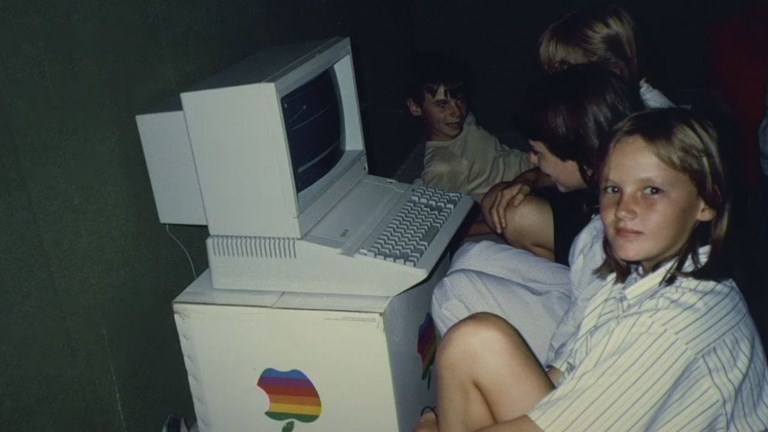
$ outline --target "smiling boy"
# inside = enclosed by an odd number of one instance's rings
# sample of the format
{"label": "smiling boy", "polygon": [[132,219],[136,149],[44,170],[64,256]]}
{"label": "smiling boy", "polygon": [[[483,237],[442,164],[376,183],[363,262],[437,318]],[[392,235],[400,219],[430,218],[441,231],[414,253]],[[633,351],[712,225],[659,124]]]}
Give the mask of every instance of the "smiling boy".
{"label": "smiling boy", "polygon": [[478,125],[468,108],[469,76],[465,65],[444,55],[436,54],[420,54],[414,62],[406,102],[410,114],[421,121],[426,142],[423,173],[421,177],[426,185],[448,191],[468,194],[478,202],[488,189],[496,183],[513,179],[533,166],[525,152],[504,146],[498,138]]}

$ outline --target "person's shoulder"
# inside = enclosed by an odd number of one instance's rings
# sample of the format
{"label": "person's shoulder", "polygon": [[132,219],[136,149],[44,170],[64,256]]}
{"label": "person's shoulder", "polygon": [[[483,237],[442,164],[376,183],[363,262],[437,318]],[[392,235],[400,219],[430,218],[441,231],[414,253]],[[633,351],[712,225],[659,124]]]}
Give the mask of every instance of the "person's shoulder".
{"label": "person's shoulder", "polygon": [[602,244],[604,233],[604,227],[600,218],[598,215],[594,215],[590,220],[575,238],[571,248],[571,261],[572,263],[576,255],[595,252],[595,249],[602,251]]}
{"label": "person's shoulder", "polygon": [[604,226],[599,216],[598,215],[594,215],[584,228],[580,234],[581,237],[582,233],[584,240],[590,242],[590,244],[601,243],[603,239],[604,233]]}
{"label": "person's shoulder", "polygon": [[464,127],[480,127],[477,122],[477,120],[473,112],[470,111],[465,118],[464,123]]}
{"label": "person's shoulder", "polygon": [[684,275],[679,275],[670,283],[658,290],[657,295],[667,300],[670,305],[688,312],[705,313],[707,309],[727,307],[723,303],[732,304],[743,301],[738,287],[732,279],[728,279],[720,281],[707,279],[699,279]]}
{"label": "person's shoulder", "polygon": [[744,332],[751,324],[749,312],[737,286],[732,280],[718,281],[697,279],[686,276],[678,276],[672,284],[662,286],[651,296],[644,300],[639,310],[646,312],[647,319],[669,330],[682,342],[695,352],[707,351],[711,345],[731,334]]}
{"label": "person's shoulder", "polygon": [[476,141],[480,138],[484,138],[480,141],[485,142],[492,141],[499,142],[498,138],[479,124],[476,118],[472,112],[469,112],[465,120],[462,132],[459,136],[464,138],[469,141]]}
{"label": "person's shoulder", "polygon": [[646,79],[642,79],[639,84],[639,90],[642,101],[646,108],[671,108],[677,106],[670,99],[659,90],[653,87]]}
{"label": "person's shoulder", "polygon": [[605,258],[603,246],[604,228],[599,216],[594,216],[576,237],[571,246],[569,253],[568,261],[571,269],[570,276],[574,291],[582,295],[589,296],[593,295],[603,283],[603,278],[594,272],[602,265]]}

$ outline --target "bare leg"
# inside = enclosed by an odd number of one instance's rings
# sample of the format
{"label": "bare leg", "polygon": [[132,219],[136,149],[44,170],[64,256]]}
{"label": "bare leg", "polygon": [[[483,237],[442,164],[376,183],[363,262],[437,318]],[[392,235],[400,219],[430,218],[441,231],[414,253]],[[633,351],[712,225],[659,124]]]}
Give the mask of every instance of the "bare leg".
{"label": "bare leg", "polygon": [[531,253],[554,261],[554,232],[552,208],[545,199],[534,196],[528,196],[519,206],[507,208],[506,217],[506,228],[502,234],[509,244],[520,249],[527,250]]}
{"label": "bare leg", "polygon": [[439,432],[471,431],[523,416],[554,388],[545,372],[518,332],[502,318],[491,314],[482,313],[473,315],[452,327],[442,341],[437,355],[439,424]]}

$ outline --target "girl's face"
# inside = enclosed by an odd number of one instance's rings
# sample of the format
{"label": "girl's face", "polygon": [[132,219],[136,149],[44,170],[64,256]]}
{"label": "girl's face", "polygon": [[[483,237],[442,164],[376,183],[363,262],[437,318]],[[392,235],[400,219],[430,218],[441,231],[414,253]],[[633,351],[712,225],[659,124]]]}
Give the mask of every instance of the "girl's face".
{"label": "girl's face", "polygon": [[640,263],[645,271],[649,271],[658,263],[679,253],[699,222],[712,220],[716,213],[704,203],[689,178],[684,174],[669,167],[656,157],[640,137],[629,137],[620,141],[609,152],[601,181],[600,212],[607,238],[615,255],[624,261]]}
{"label": "girl's face", "polygon": [[530,160],[533,164],[538,166],[542,172],[551,178],[561,192],[567,192],[588,187],[580,175],[578,164],[574,161],[560,159],[549,151],[545,145],[540,141],[528,140],[531,146],[531,150],[529,154]]}

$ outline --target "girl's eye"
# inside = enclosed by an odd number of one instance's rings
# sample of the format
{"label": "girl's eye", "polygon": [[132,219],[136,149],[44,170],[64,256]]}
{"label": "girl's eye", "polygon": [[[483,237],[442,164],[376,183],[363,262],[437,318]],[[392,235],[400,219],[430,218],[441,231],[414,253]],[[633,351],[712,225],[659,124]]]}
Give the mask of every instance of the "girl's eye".
{"label": "girl's eye", "polygon": [[649,187],[645,187],[643,190],[644,193],[650,195],[656,195],[662,192],[659,188],[651,186],[647,186]]}
{"label": "girl's eye", "polygon": [[617,187],[613,185],[605,185],[607,186],[603,186],[602,191],[605,194],[611,194],[618,193],[618,187]]}

